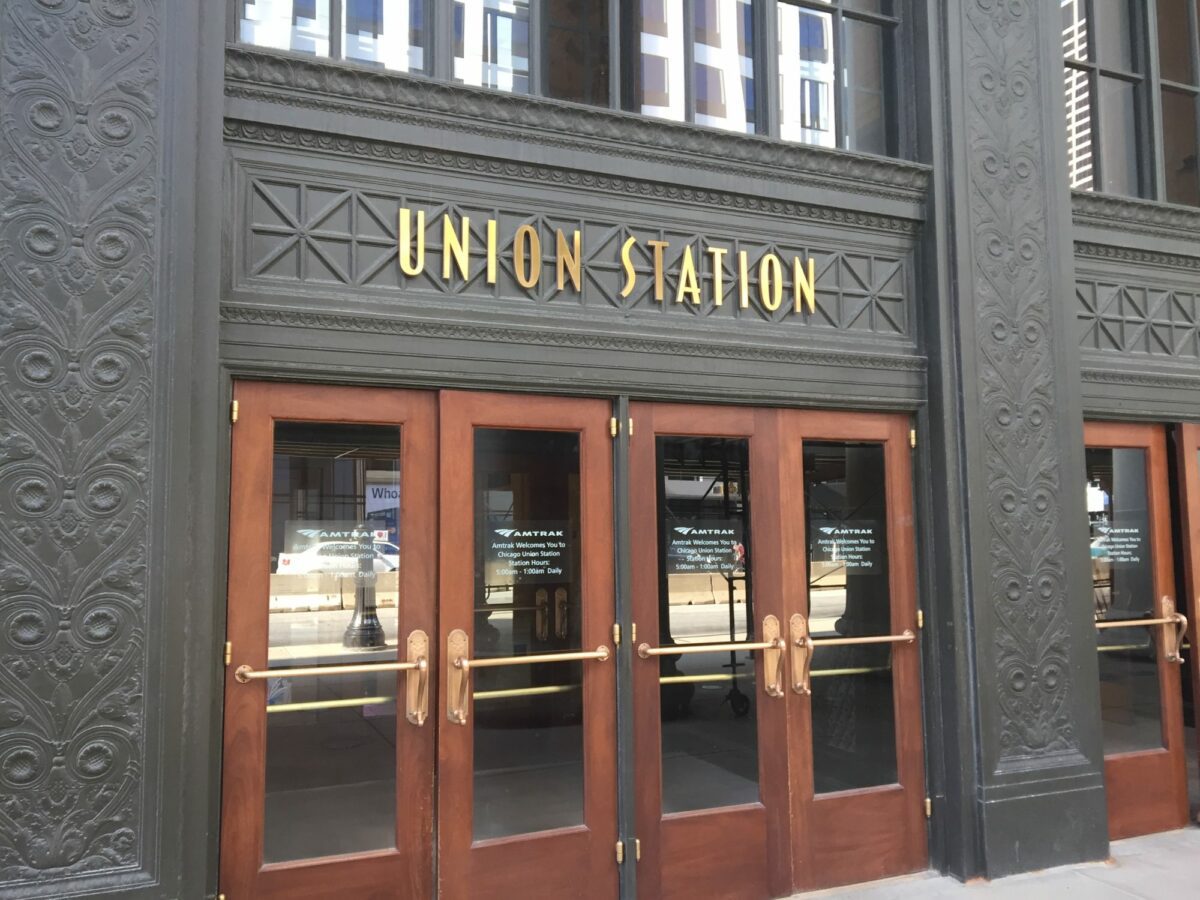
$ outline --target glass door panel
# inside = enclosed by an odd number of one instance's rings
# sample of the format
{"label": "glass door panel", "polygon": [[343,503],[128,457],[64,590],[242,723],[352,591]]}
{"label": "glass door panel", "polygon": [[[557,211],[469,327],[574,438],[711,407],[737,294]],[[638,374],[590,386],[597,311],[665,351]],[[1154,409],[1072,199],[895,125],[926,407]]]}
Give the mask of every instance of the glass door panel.
{"label": "glass door panel", "polygon": [[736,644],[756,640],[752,580],[750,520],[749,442],[743,438],[657,437],[659,569],[659,646],[730,644],[730,649],[690,654],[670,654],[659,657],[663,810],[664,814],[757,802],[760,798],[758,764],[756,666],[753,651],[738,650]]}
{"label": "glass door panel", "polygon": [[[803,443],[806,528],[808,545],[809,630],[815,640],[890,636],[891,632],[890,574],[889,570],[885,454],[883,443],[812,442]],[[843,644],[816,648],[811,663],[811,693],[814,789],[817,794],[890,784],[897,782],[896,734],[891,644]]]}
{"label": "glass door panel", "polygon": [[268,863],[395,847],[397,673],[378,671],[293,678],[289,673],[300,667],[325,667],[398,660],[399,559],[400,429],[394,426],[277,422],[274,427],[270,584],[268,603],[268,671],[279,674],[266,680],[267,726],[264,861]]}
{"label": "glass door panel", "polygon": [[[482,428],[475,430],[475,565],[474,656],[487,659],[549,654],[581,648],[580,612],[582,607],[579,437],[578,433]],[[474,799],[473,836],[477,840],[583,825],[583,661],[568,661],[483,668],[473,678]]]}
{"label": "glass door panel", "polygon": [[1187,818],[1186,772],[1183,748],[1181,682],[1178,661],[1179,627],[1175,620],[1174,576],[1165,429],[1157,425],[1086,423],[1086,491],[1091,565],[1092,609],[1096,626],[1110,836],[1113,840],[1182,826]]}

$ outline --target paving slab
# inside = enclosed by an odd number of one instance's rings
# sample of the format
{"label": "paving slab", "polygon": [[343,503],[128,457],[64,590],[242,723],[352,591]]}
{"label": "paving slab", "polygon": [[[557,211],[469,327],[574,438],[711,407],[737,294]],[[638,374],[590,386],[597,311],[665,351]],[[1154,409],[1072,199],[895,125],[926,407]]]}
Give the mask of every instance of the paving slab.
{"label": "paving slab", "polygon": [[1111,857],[1108,861],[1074,865],[1014,876],[989,882],[981,879],[963,883],[953,878],[930,872],[861,885],[797,895],[795,900],[830,897],[860,900],[938,900],[942,898],[969,898],[982,895],[1003,900],[1058,900],[1063,897],[1084,900],[1200,900],[1200,828],[1190,827],[1181,830],[1116,842],[1111,845]]}

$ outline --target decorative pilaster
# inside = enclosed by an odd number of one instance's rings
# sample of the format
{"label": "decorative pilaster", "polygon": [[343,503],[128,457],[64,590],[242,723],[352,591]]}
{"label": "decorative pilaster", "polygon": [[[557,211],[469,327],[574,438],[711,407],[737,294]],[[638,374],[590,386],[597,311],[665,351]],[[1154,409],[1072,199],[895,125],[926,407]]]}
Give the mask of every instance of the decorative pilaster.
{"label": "decorative pilaster", "polygon": [[977,869],[989,877],[1102,856],[1107,850],[1096,662],[1086,535],[1082,527],[1084,477],[1079,363],[1068,333],[1072,291],[1070,210],[1063,150],[1062,76],[1057,5],[1024,0],[967,0],[945,3],[950,188],[952,323],[960,398],[942,397],[947,409],[957,407],[964,490],[953,501],[965,504],[965,550],[974,655],[974,700],[978,752],[972,803],[978,835]]}

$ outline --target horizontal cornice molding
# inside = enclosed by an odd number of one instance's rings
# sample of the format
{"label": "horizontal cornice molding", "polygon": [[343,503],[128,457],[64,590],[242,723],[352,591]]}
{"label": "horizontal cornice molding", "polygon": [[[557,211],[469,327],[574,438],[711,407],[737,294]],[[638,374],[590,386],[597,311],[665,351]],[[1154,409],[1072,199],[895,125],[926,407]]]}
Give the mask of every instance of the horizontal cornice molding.
{"label": "horizontal cornice molding", "polygon": [[656,119],[623,112],[436,81],[431,79],[239,45],[226,47],[225,92],[227,97],[270,102],[387,121],[417,124],[586,152],[605,152],[623,158],[843,191],[856,195],[883,197],[923,208],[929,183],[930,168],[919,164],[821,148]]}
{"label": "horizontal cornice molding", "polygon": [[1089,242],[1078,241],[1074,244],[1076,259],[1093,259],[1146,265],[1161,268],[1169,268],[1191,270],[1200,270],[1200,257],[1152,251],[1134,248]]}
{"label": "horizontal cornice molding", "polygon": [[1196,392],[1196,396],[1200,399],[1200,375],[1193,366],[1180,365],[1179,372],[1161,368],[1149,369],[1142,367],[1133,368],[1134,361],[1129,354],[1122,354],[1119,360],[1098,358],[1096,353],[1085,354],[1081,371],[1083,383],[1133,386],[1146,388],[1183,389]]}
{"label": "horizontal cornice molding", "polygon": [[1088,192],[1072,192],[1072,208],[1074,221],[1077,226],[1089,226],[1107,229],[1115,232],[1148,235],[1171,239],[1200,240],[1200,209]]}
{"label": "horizontal cornice molding", "polygon": [[920,221],[897,217],[661,182],[468,154],[281,126],[267,125],[235,119],[225,119],[224,136],[227,141],[336,154],[362,160],[431,167],[443,171],[451,169],[502,178],[532,180],[542,184],[556,184],[674,203],[689,203],[790,219],[799,219],[891,234],[915,235],[921,227]]}
{"label": "horizontal cornice molding", "polygon": [[702,341],[683,339],[678,340],[591,330],[572,331],[554,327],[518,326],[489,322],[456,322],[421,320],[392,316],[381,316],[227,303],[221,306],[221,321],[232,324],[273,326],[343,332],[400,335],[425,338],[535,344],[547,346],[646,353],[671,356],[700,357],[750,360],[791,364],[924,373],[927,364],[924,357],[914,354],[867,353],[851,350],[808,349],[791,346],[770,346],[715,339]]}

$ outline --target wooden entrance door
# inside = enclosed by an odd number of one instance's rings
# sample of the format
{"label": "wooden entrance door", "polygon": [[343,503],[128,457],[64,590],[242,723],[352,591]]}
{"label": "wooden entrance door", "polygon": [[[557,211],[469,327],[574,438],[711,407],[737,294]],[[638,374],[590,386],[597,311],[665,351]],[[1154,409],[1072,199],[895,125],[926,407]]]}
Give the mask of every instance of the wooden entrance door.
{"label": "wooden entrance door", "polygon": [[612,467],[608,405],[601,401],[243,383],[234,388],[240,411],[233,438],[221,864],[221,891],[232,900],[283,898],[551,898],[616,896],[615,662],[613,658]]}
{"label": "wooden entrance door", "polygon": [[799,891],[868,881],[924,869],[928,864],[912,480],[908,417],[896,415],[794,411],[781,414],[783,542],[784,585],[792,647],[789,731],[793,823],[793,886]]}
{"label": "wooden entrance door", "polygon": [[1182,490],[1181,511],[1185,580],[1188,603],[1180,604],[1189,621],[1188,637],[1184,653],[1190,675],[1195,744],[1186,751],[1195,754],[1193,764],[1200,767],[1200,642],[1200,535],[1200,424],[1186,424],[1179,427],[1178,482]]}
{"label": "wooden entrance door", "polygon": [[442,657],[438,796],[440,897],[600,898],[616,896],[616,769],[614,624],[612,462],[608,403],[596,400],[523,397],[443,392],[440,419],[442,452],[439,646]]}
{"label": "wooden entrance door", "polygon": [[644,897],[763,898],[917,870],[927,866],[911,487],[907,423],[903,417],[643,404],[633,404],[630,473],[634,621],[639,629],[634,675],[639,894]]}
{"label": "wooden entrance door", "polygon": [[1165,427],[1156,425],[1089,423],[1085,425],[1088,511],[1090,527],[1094,611],[1096,617],[1110,838],[1115,839],[1181,827],[1188,814],[1179,657],[1179,625],[1175,609]]}
{"label": "wooden entrance door", "polygon": [[232,900],[352,897],[424,900],[431,895],[434,757],[433,715],[426,715],[439,653],[435,643],[436,436],[434,395],[390,390],[237,383],[238,420],[233,430],[220,890]]}

